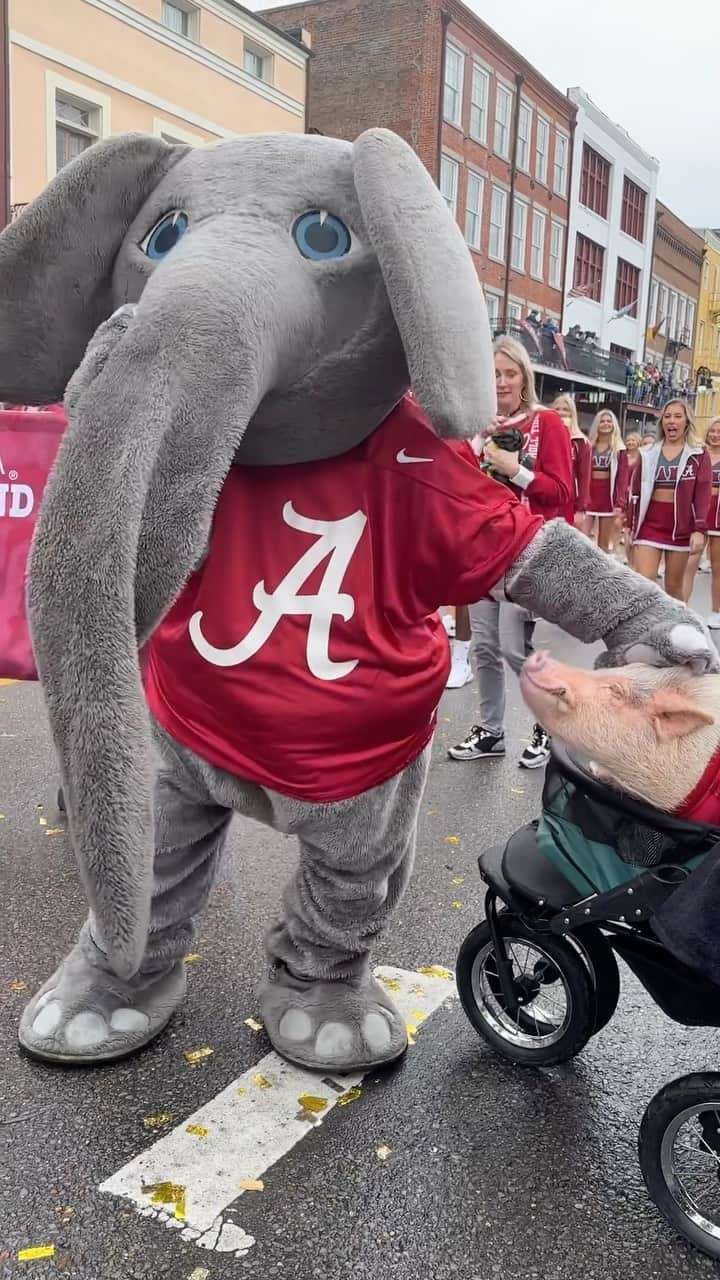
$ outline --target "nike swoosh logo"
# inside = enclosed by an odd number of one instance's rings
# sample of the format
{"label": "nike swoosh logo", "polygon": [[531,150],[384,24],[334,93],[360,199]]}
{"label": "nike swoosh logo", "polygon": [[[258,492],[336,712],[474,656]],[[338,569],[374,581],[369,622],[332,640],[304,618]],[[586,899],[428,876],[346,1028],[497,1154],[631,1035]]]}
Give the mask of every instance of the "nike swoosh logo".
{"label": "nike swoosh logo", "polygon": [[409,456],[404,448],[396,455],[396,461],[401,464],[424,463],[430,463],[435,462],[433,458]]}

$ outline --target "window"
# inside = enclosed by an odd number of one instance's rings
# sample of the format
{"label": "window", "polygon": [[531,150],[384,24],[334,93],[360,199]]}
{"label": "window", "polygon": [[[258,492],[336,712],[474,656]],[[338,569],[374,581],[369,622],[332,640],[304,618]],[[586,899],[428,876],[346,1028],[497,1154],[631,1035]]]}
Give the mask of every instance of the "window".
{"label": "window", "polygon": [[[637,303],[639,299],[640,270],[635,266],[623,260],[618,257],[615,296],[615,311],[628,307],[632,308],[626,313],[635,318],[637,317]],[[673,299],[677,302],[677,295],[673,294]]]}
{"label": "window", "polygon": [[458,162],[443,154],[441,163],[440,190],[450,211],[455,219],[457,213],[457,206],[458,186],[459,166]]}
{"label": "window", "polygon": [[560,222],[551,221],[549,279],[550,286],[559,290],[562,286],[564,234],[564,227]]}
{"label": "window", "polygon": [[498,83],[496,95],[495,129],[494,146],[495,151],[500,157],[508,159],[510,155],[510,142],[513,96],[512,92],[503,85]]}
{"label": "window", "polygon": [[544,274],[545,239],[546,219],[545,214],[535,209],[533,215],[530,271],[532,276],[539,280],[543,280]]}
{"label": "window", "polygon": [[511,264],[514,269],[524,272],[525,268],[527,223],[528,206],[517,199],[514,205],[513,212],[512,240],[511,251]]}
{"label": "window", "polygon": [[553,185],[554,191],[564,197],[566,196],[567,185],[569,139],[566,135],[556,129],[555,142],[555,155],[553,175]]}
{"label": "window", "polygon": [[678,296],[678,302],[677,325],[677,339],[682,340],[685,335],[686,329],[686,300],[685,296]]}
{"label": "window", "polygon": [[687,300],[686,319],[686,327],[688,331],[689,340],[692,344],[695,326],[695,304],[693,300],[689,299]]}
{"label": "window", "polygon": [[101,135],[101,108],[59,91],[55,95],[55,117],[56,167],[57,171],[97,141]]}
{"label": "window", "polygon": [[621,225],[622,231],[642,243],[645,235],[645,225],[646,193],[626,176],[624,180]]}
{"label": "window", "polygon": [[507,193],[502,189],[494,186],[492,190],[489,245],[489,256],[500,261],[504,261],[505,255],[506,222],[507,206]]}
{"label": "window", "polygon": [[586,290],[585,296],[597,302],[601,301],[603,279],[604,259],[604,248],[579,233],[576,238],[576,243],[573,288]]}
{"label": "window", "polygon": [[583,153],[580,192],[580,203],[603,218],[607,220],[609,186],[610,164],[598,153],[586,144],[583,145]]}
{"label": "window", "polygon": [[472,77],[470,121],[470,133],[472,138],[486,146],[487,140],[487,121],[490,78],[488,72],[478,65],[474,63]]}
{"label": "window", "polygon": [[705,338],[705,322],[701,321],[699,324],[698,333],[698,349],[701,350],[704,348]]}
{"label": "window", "polygon": [[482,176],[470,170],[468,176],[466,206],[465,239],[468,245],[475,250],[479,250],[481,246],[481,231],[484,183]]}
{"label": "window", "polygon": [[500,299],[497,294],[487,293],[485,298],[487,307],[489,320],[490,324],[491,332],[496,329],[498,322],[500,303]]}
{"label": "window", "polygon": [[246,41],[243,56],[243,68],[249,74],[261,80],[269,82],[272,78],[272,56],[265,51],[249,45]]}
{"label": "window", "polygon": [[519,323],[519,322],[522,317],[522,311],[523,309],[521,304],[517,302],[511,301],[508,305],[508,314],[507,318],[509,322]]}
{"label": "window", "polygon": [[538,181],[544,185],[547,183],[549,141],[550,125],[542,117],[538,117],[537,123],[536,146],[535,174]]}
{"label": "window", "polygon": [[658,323],[662,323],[667,319],[668,313],[668,288],[662,284],[659,289]]}
{"label": "window", "polygon": [[532,108],[526,103],[521,101],[519,107],[516,164],[522,171],[530,173],[530,159],[532,124]]}
{"label": "window", "polygon": [[444,94],[444,119],[453,125],[462,126],[462,106],[465,56],[463,51],[449,43],[446,48]]}
{"label": "window", "polygon": [[708,290],[709,286],[709,263],[706,259],[703,266],[703,273],[702,286],[703,290]]}
{"label": "window", "polygon": [[187,3],[182,0],[163,0],[161,13],[162,23],[166,28],[188,39],[197,39],[197,32],[198,12],[194,5]]}
{"label": "window", "polygon": [[669,317],[667,333],[669,338],[674,340],[677,335],[676,331],[677,323],[677,313],[678,295],[674,292],[670,290],[669,299]]}

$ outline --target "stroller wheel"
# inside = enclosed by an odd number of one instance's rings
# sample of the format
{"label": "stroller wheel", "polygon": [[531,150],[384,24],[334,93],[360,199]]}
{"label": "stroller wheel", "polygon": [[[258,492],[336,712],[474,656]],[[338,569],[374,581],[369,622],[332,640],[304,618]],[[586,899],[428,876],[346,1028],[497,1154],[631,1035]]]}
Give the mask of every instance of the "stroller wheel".
{"label": "stroller wheel", "polygon": [[688,1075],[673,1081],[658,1092],[649,1104],[642,1121],[638,1145],[640,1164],[649,1194],[670,1225],[700,1250],[715,1259],[720,1259],[720,1073],[707,1072]]}
{"label": "stroller wheel", "polygon": [[510,1005],[504,994],[495,950],[489,925],[484,921],[467,936],[459,952],[456,975],[459,995],[464,1009],[474,1028],[509,1060],[528,1065],[554,1065],[571,1059],[585,1046],[595,1029],[596,1007],[593,982],[587,962],[574,946],[550,934],[538,934],[509,912],[497,915],[497,926],[504,942],[511,968],[513,989],[517,1003]]}
{"label": "stroller wheel", "polygon": [[620,994],[620,975],[615,955],[600,931],[593,925],[586,925],[567,936],[570,943],[579,946],[590,968],[595,992],[596,1014],[593,1034],[600,1032],[611,1020],[616,1010]]}

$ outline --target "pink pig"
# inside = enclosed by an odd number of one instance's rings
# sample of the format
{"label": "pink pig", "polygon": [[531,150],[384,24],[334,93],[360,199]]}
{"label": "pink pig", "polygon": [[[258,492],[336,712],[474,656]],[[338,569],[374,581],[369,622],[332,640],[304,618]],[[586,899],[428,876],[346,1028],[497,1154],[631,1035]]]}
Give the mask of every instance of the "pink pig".
{"label": "pink pig", "polygon": [[594,774],[659,809],[715,824],[720,818],[720,675],[695,676],[681,668],[655,668],[639,664],[595,671],[582,670],[553,660],[549,655],[538,651],[527,660],[519,678],[524,700],[549,733],[590,759]]}

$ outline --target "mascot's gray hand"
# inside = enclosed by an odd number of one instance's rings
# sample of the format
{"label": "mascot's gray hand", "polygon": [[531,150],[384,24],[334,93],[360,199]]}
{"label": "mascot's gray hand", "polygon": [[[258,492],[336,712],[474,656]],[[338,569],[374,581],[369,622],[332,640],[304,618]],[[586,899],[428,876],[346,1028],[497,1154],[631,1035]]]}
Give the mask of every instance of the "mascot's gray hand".
{"label": "mascot's gray hand", "polygon": [[608,650],[595,662],[598,667],[613,667],[631,662],[688,666],[695,674],[720,671],[720,661],[712,639],[702,620],[684,604],[666,595],[655,583],[644,579],[601,550],[563,520],[547,523],[528,545],[506,577],[504,588],[507,598],[554,623],[588,644],[602,639]]}
{"label": "mascot's gray hand", "polygon": [[83,394],[101,373],[112,351],[125,334],[137,309],[136,304],[125,304],[115,311],[111,317],[100,325],[89,342],[82,361],[69,383],[65,395],[65,404],[68,414],[72,416],[76,412],[80,400]]}

